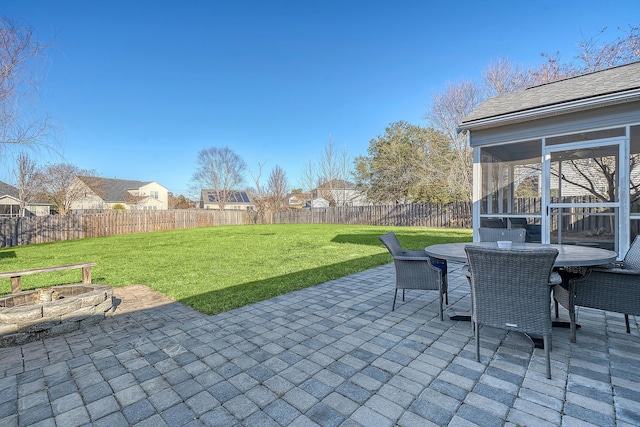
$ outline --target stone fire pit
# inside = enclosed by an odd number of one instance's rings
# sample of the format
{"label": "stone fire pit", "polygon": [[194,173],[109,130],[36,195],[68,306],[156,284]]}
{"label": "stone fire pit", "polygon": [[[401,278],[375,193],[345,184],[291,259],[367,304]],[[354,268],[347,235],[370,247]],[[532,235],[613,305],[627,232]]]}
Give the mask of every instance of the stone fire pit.
{"label": "stone fire pit", "polygon": [[0,297],[0,347],[19,345],[32,341],[76,330],[84,326],[98,322],[113,308],[113,289],[105,285],[81,284],[73,284],[53,287],[40,290],[31,290]]}

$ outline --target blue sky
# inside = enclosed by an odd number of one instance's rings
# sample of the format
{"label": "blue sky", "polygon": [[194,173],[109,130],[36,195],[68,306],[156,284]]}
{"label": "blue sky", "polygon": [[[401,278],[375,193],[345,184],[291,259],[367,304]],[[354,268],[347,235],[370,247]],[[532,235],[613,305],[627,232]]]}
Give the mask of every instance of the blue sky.
{"label": "blue sky", "polygon": [[175,194],[186,194],[199,149],[227,146],[240,155],[255,174],[263,161],[265,176],[278,164],[284,169],[292,187],[300,186],[300,172],[309,160],[316,161],[331,136],[336,148],[346,147],[351,156],[365,154],[370,140],[384,133],[385,127],[398,120],[426,126],[424,118],[434,93],[442,92],[446,83],[479,78],[483,68],[492,60],[505,57],[525,66],[540,64],[540,52],[561,52],[564,60],[571,60],[582,37],[595,37],[602,28],[609,27],[602,40],[611,39],[640,16],[640,4],[637,0],[497,1],[378,1],[374,0],[226,1],[134,1],[1,0],[0,15],[31,24],[39,39],[50,44],[46,72],[40,84],[42,108],[54,118],[60,130],[55,144],[60,146],[64,159],[41,151],[37,155],[39,163],[67,161],[81,168],[96,170],[101,177],[157,181]]}

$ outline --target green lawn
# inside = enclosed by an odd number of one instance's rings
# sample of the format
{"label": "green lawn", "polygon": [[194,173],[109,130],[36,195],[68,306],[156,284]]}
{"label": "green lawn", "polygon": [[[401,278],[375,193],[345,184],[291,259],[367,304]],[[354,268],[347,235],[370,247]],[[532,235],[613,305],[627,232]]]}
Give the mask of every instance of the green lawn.
{"label": "green lawn", "polygon": [[[98,264],[92,270],[92,282],[116,287],[142,283],[203,313],[213,314],[327,281],[391,262],[391,257],[377,238],[390,230],[394,231],[406,249],[420,249],[435,243],[471,241],[471,230],[339,225],[257,225],[214,227],[105,237],[0,249],[0,271],[6,271],[94,261]],[[24,290],[69,283],[79,283],[81,275],[79,269],[65,272],[47,273],[22,277]],[[1,279],[0,294],[8,294],[10,290],[10,279]]]}

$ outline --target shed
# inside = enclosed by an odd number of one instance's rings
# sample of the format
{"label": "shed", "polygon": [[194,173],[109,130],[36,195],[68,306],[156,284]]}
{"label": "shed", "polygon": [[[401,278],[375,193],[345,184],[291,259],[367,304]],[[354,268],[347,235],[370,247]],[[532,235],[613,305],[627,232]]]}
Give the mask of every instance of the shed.
{"label": "shed", "polygon": [[489,99],[482,103],[461,122],[459,131],[467,131],[468,142],[473,149],[473,210],[474,240],[478,239],[478,226],[527,227],[543,243],[559,243],[603,247],[624,254],[640,228],[640,61],[625,65],[566,79]]}

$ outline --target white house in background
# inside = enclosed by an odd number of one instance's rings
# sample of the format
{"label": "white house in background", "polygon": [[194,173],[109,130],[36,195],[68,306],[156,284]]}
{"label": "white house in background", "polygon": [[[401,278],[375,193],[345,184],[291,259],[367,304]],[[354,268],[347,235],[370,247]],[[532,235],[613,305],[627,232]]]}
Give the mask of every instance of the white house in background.
{"label": "white house in background", "polygon": [[[18,188],[0,181],[0,217],[20,217],[20,205],[19,192]],[[25,206],[26,210],[25,216],[45,216],[50,214],[50,204],[46,202],[32,202]]]}
{"label": "white house in background", "polygon": [[116,205],[120,205],[129,210],[168,210],[168,189],[154,181],[148,182],[129,180],[79,176],[73,179],[71,186],[76,186],[85,194],[71,204],[71,210],[101,209],[113,209]]}
{"label": "white house in background", "polygon": [[308,204],[309,207],[314,208],[326,208],[330,207],[330,202],[324,198],[318,197],[319,198],[312,199]]}
{"label": "white house in background", "polygon": [[287,201],[287,208],[294,209],[304,208],[306,202],[309,198],[309,194],[301,193],[292,193],[287,195],[286,199]]}
{"label": "white house in background", "polygon": [[[362,192],[358,190],[355,184],[344,180],[335,179],[331,181],[320,185],[311,191],[311,200],[323,199],[330,203],[334,202],[336,206],[359,206],[370,205],[370,202]],[[312,201],[311,205],[314,207],[324,207],[322,202],[318,201],[314,204]]]}
{"label": "white house in background", "polygon": [[[227,200],[224,207],[225,210],[249,210],[254,208],[254,205],[249,195],[246,191],[227,191]],[[202,209],[210,209],[219,210],[220,206],[216,191],[208,189],[201,190],[201,195],[199,203],[199,207]]]}

